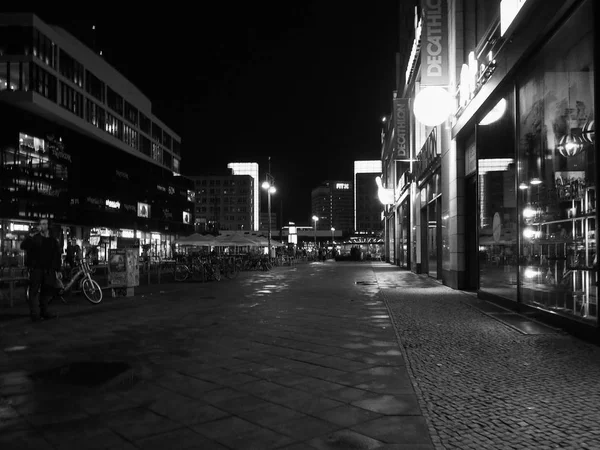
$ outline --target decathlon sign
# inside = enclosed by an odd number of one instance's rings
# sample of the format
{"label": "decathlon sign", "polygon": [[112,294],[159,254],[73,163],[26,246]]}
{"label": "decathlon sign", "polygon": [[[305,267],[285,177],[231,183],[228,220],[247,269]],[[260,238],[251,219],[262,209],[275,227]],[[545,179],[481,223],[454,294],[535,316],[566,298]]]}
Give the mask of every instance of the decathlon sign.
{"label": "decathlon sign", "polygon": [[424,19],[423,18],[421,48],[421,85],[438,86],[444,86],[449,83],[448,56],[449,56],[448,39],[448,25],[447,0],[423,0],[422,6]]}
{"label": "decathlon sign", "polygon": [[394,158],[396,160],[406,160],[410,159],[409,124],[409,99],[405,98],[395,98],[393,101],[394,105],[395,123],[395,135]]}

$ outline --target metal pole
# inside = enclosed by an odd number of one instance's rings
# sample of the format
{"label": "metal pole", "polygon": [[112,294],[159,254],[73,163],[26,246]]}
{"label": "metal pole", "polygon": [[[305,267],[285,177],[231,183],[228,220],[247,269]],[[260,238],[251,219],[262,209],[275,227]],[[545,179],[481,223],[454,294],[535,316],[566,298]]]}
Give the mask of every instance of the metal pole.
{"label": "metal pole", "polygon": [[317,222],[318,221],[314,220],[314,238],[315,252],[317,247],[316,232],[316,226]]}
{"label": "metal pole", "polygon": [[271,195],[270,188],[269,187],[268,192],[268,246],[269,258],[271,258]]}

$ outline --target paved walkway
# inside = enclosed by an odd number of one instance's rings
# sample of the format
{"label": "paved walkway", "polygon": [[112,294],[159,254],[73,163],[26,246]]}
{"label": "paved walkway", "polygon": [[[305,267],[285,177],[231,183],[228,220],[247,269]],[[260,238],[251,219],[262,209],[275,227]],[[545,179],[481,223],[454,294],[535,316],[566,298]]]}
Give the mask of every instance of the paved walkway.
{"label": "paved walkway", "polygon": [[[177,291],[146,297],[107,299],[106,304],[84,306],[63,312],[58,320],[35,324],[19,319],[0,322],[0,448],[14,449],[273,449],[434,449],[383,300],[370,264],[326,262],[245,274],[239,280],[219,283],[177,285]],[[50,380],[39,372],[81,362],[128,362],[133,368],[108,386],[94,387],[61,384],[71,379],[77,366],[45,374],[54,376]],[[101,373],[87,374],[88,382]]]}
{"label": "paved walkway", "polygon": [[374,269],[383,295],[390,308],[423,411],[428,420],[433,441],[438,449],[517,449],[538,450],[559,448],[576,450],[587,449],[600,449],[600,388],[600,348],[563,333],[534,326],[518,327],[534,334],[524,334],[516,329],[513,322],[496,321],[512,314],[495,314],[496,319],[480,310],[490,311],[490,304],[415,274],[400,271],[390,265],[375,265]]}
{"label": "paved walkway", "polygon": [[[326,262],[245,274],[237,280],[220,283],[169,285],[154,295],[111,299],[100,305],[82,304],[64,309],[60,319],[36,324],[20,319],[0,322],[0,449],[323,449],[600,449],[600,387],[600,348],[544,327],[520,327],[534,334],[524,334],[511,325],[485,313],[490,305],[431,280],[382,263],[344,263]],[[51,372],[55,379],[42,378],[41,370],[57,368],[79,360],[87,363],[126,362],[133,367],[106,385],[91,387],[65,383],[76,370]],[[84,381],[94,381],[96,373],[88,374]]]}

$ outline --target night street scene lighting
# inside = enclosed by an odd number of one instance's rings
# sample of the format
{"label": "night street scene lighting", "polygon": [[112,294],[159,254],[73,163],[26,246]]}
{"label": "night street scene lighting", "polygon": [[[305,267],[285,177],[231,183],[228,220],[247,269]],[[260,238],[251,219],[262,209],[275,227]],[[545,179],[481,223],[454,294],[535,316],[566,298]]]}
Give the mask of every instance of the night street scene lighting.
{"label": "night street scene lighting", "polygon": [[145,8],[142,20],[131,20],[131,14],[39,4],[29,13],[0,12],[0,449],[175,448],[268,449],[272,448],[599,449],[598,378],[600,371],[598,153],[595,134],[600,55],[595,37],[600,11],[595,0],[391,1],[347,8],[335,2],[207,3],[200,14],[181,14],[181,8]]}

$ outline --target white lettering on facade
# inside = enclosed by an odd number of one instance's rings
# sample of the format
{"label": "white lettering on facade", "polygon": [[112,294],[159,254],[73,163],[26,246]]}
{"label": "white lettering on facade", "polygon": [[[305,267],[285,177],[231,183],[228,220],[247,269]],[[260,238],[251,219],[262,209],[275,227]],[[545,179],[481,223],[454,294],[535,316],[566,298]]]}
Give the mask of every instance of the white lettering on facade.
{"label": "white lettering on facade", "polygon": [[426,71],[428,76],[437,77],[443,76],[443,66],[444,62],[441,55],[443,49],[441,0],[430,0],[426,2],[427,11],[426,16],[427,44],[426,47],[427,54],[426,61],[427,66]]}
{"label": "white lettering on facade", "polygon": [[398,102],[396,113],[397,133],[397,142],[398,146],[399,156],[406,157],[407,155],[407,125],[406,104]]}

